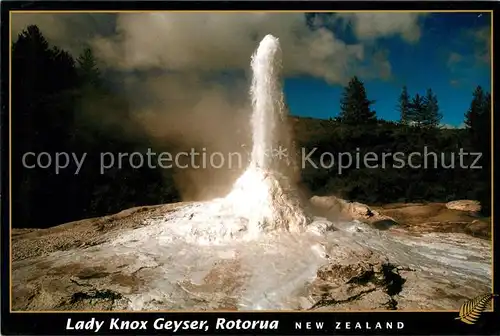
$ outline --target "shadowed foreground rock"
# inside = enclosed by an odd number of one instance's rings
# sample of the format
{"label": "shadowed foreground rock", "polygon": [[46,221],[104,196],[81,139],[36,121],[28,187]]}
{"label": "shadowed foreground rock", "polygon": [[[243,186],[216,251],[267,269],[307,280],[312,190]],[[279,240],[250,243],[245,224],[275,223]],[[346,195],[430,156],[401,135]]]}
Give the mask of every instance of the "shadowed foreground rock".
{"label": "shadowed foreground rock", "polygon": [[[189,210],[195,205],[184,203],[130,209],[112,216],[75,222],[44,230],[13,230],[13,310],[245,310],[268,309],[352,310],[458,310],[464,300],[491,290],[491,245],[489,241],[461,233],[449,233],[436,230],[411,230],[411,223],[402,225],[384,213],[383,208],[364,213],[362,204],[350,205],[351,214],[367,217],[366,223],[341,219],[343,215],[330,207],[332,199],[316,198],[311,202],[329,216],[338,215],[339,219],[332,223],[318,216],[305,234],[294,235],[284,232],[266,235],[257,241],[239,242],[213,246],[195,245],[171,234],[170,227],[197,218]],[[368,219],[376,217],[394,220],[396,224],[378,227]]]}

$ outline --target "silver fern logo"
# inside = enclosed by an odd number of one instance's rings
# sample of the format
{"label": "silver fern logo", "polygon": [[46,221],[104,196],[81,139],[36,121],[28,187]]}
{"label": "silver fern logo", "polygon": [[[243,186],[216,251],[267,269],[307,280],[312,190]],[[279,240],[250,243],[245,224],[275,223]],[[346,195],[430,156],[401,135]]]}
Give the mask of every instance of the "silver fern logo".
{"label": "silver fern logo", "polygon": [[480,295],[474,298],[463,303],[461,307],[459,312],[459,316],[454,319],[459,320],[465,323],[471,325],[476,323],[479,319],[481,315],[493,299],[493,297],[499,295],[495,294],[488,293],[486,294]]}

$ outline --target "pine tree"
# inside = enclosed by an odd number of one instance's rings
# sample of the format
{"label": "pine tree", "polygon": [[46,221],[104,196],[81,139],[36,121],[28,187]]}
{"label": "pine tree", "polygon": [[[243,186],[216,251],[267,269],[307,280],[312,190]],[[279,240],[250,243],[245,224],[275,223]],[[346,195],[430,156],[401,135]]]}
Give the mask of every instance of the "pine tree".
{"label": "pine tree", "polygon": [[483,165],[484,169],[481,170],[481,178],[483,185],[483,189],[479,192],[478,199],[482,206],[482,212],[489,217],[491,214],[491,189],[492,185],[491,174],[491,155],[492,145],[491,122],[491,112],[492,114],[491,105],[491,95],[488,91],[485,95],[483,102],[482,114],[480,114],[479,127],[482,131],[479,133],[478,142],[480,150],[483,154]]}
{"label": "pine tree", "polygon": [[99,68],[98,68],[96,60],[92,51],[90,48],[85,48],[79,56],[77,60],[78,66],[78,70],[81,81],[87,85],[91,85],[95,87],[99,87],[101,83],[100,72]]}
{"label": "pine tree", "polygon": [[492,114],[491,107],[491,94],[488,92],[487,92],[484,99],[483,110],[483,117],[485,117],[485,121],[486,119],[489,124],[491,121],[491,112]]}
{"label": "pine tree", "polygon": [[473,94],[473,99],[470,106],[469,110],[465,113],[465,119],[464,123],[465,123],[467,129],[472,132],[475,132],[478,128],[479,117],[484,109],[485,94],[481,86],[477,86]]}
{"label": "pine tree", "polygon": [[342,122],[348,124],[355,124],[353,125],[374,123],[377,121],[375,112],[370,109],[371,105],[375,102],[368,100],[365,88],[363,82],[361,81],[355,76],[350,81],[344,91],[341,101],[341,111],[339,116]]}
{"label": "pine tree", "polygon": [[[71,208],[71,199],[62,191],[72,181],[65,170],[57,174],[52,170],[25,169],[21,159],[23,153],[29,152],[67,153],[72,151],[69,142],[73,120],[73,91],[78,83],[74,60],[67,52],[49,45],[39,28],[32,24],[20,33],[12,46],[12,83],[11,87],[12,125],[12,134],[17,140],[12,144],[13,157],[17,158],[12,162],[13,170],[22,172],[13,176],[12,184],[16,192],[11,199],[16,210],[18,225],[45,225],[52,220],[61,222],[65,217],[65,211]],[[39,200],[50,200],[50,204],[57,204],[59,211],[45,203]],[[33,204],[44,204],[39,206]]]}
{"label": "pine tree", "polygon": [[435,128],[439,126],[442,116],[439,111],[439,106],[437,96],[433,93],[432,89],[429,88],[426,93],[426,95],[423,100],[424,104],[423,108],[420,113],[419,119],[422,126],[428,128]]}
{"label": "pine tree", "polygon": [[477,138],[478,146],[483,153],[483,155],[487,162],[490,158],[491,154],[491,112],[491,95],[488,91],[484,96],[482,107],[479,116],[477,124]]}
{"label": "pine tree", "polygon": [[412,122],[417,126],[421,126],[423,120],[420,118],[422,118],[424,107],[425,109],[424,99],[417,93],[413,99],[411,101],[409,106],[409,110],[411,118],[411,122]]}
{"label": "pine tree", "polygon": [[[473,93],[473,99],[469,109],[465,115],[465,120],[464,122],[469,132],[473,147],[478,150],[489,152],[488,147],[490,146],[491,128],[491,94],[488,92],[485,93],[479,85]],[[484,153],[486,156],[488,153]]]}
{"label": "pine tree", "polygon": [[400,123],[403,124],[408,124],[409,121],[411,121],[410,108],[410,97],[408,93],[407,88],[408,87],[404,86],[401,93],[399,100],[398,109],[400,113]]}
{"label": "pine tree", "polygon": [[491,105],[491,95],[489,92],[485,94],[481,111],[478,122],[478,142],[484,157],[485,157],[485,162],[489,162],[491,158],[491,112],[492,114]]}
{"label": "pine tree", "polygon": [[465,124],[468,131],[472,147],[474,151],[482,153],[482,159],[480,163],[483,168],[478,173],[478,179],[476,183],[477,187],[477,198],[480,202],[482,207],[482,212],[488,216],[491,208],[491,112],[491,94],[483,91],[482,86],[477,86],[473,93],[473,98],[469,109],[465,115]]}

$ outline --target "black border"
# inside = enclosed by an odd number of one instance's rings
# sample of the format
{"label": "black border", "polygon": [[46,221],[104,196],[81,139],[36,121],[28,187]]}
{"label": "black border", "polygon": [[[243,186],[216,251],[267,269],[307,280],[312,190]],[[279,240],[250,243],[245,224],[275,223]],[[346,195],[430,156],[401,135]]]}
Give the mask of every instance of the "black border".
{"label": "black border", "polygon": [[2,1],[2,6],[12,10],[129,10],[215,10],[219,11],[226,10],[288,10],[307,11],[328,10],[332,11],[351,10],[425,10],[490,10],[499,5],[494,2],[484,1],[452,1],[448,2],[442,1],[136,1],[129,1]]}
{"label": "black border", "polygon": [[[494,10],[494,30],[498,33],[500,18],[496,9],[500,6],[496,1],[488,2],[435,2],[387,1],[383,2],[369,1],[353,1],[347,2],[335,1],[280,2],[248,1],[243,2],[185,1],[99,1],[1,1],[1,22],[1,112],[1,153],[2,157],[1,214],[2,258],[1,333],[29,335],[42,334],[62,335],[81,334],[129,334],[133,335],[152,334],[171,334],[168,330],[156,330],[152,328],[153,320],[162,317],[168,320],[209,320],[212,327],[217,318],[250,320],[273,319],[280,320],[279,329],[266,331],[236,330],[182,331],[176,333],[203,334],[274,334],[278,335],[345,334],[404,334],[427,335],[431,334],[454,335],[476,334],[489,335],[500,335],[500,297],[495,298],[495,312],[484,312],[476,325],[467,325],[456,319],[457,313],[443,312],[382,312],[288,313],[246,313],[242,312],[228,313],[90,313],[10,313],[9,250],[9,175],[8,169],[9,151],[9,94],[8,90],[9,76],[9,10],[201,10],[299,10],[303,11],[377,10]],[[65,331],[67,319],[78,320],[89,320],[93,318],[109,322],[112,317],[133,321],[138,320],[149,321],[149,330],[115,331],[103,328],[97,333],[90,331]],[[293,326],[299,321],[321,321],[325,323],[324,330],[296,330]],[[404,322],[404,329],[380,330],[374,329],[374,323],[380,321]],[[354,330],[354,324],[358,321],[363,324],[372,322],[372,329]],[[351,329],[334,330],[336,322],[351,322]],[[495,289],[500,294],[500,276],[495,276]],[[494,239],[499,241],[500,227],[494,231]],[[495,260],[500,260],[499,247],[494,250]],[[500,97],[498,90],[494,87],[493,97]],[[494,178],[494,190],[500,190],[498,183]],[[493,50],[500,35],[496,33]],[[497,148],[499,136],[495,138],[494,148]],[[495,197],[493,211],[495,215],[497,202]],[[500,117],[493,119],[496,125]],[[500,106],[500,102],[493,106]]]}

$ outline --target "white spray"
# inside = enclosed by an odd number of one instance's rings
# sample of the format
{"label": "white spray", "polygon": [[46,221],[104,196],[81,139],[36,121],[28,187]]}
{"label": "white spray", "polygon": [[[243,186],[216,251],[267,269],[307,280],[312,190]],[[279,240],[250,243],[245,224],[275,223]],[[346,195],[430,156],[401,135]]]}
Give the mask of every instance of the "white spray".
{"label": "white spray", "polygon": [[253,72],[252,85],[250,91],[252,100],[253,112],[251,121],[253,134],[253,146],[251,160],[251,165],[267,170],[271,169],[272,150],[276,149],[278,134],[274,133],[277,120],[276,120],[283,111],[283,96],[280,85],[279,78],[279,72],[281,67],[280,48],[278,39],[268,34],[261,42],[256,52],[252,57],[251,67]]}
{"label": "white spray", "polygon": [[[231,192],[226,198],[232,206],[235,215],[248,219],[248,234],[253,237],[263,231],[284,230],[298,232],[302,230],[309,220],[303,211],[293,185],[292,181],[282,168],[284,163],[278,161],[288,159],[292,149],[280,147],[280,143],[286,143],[287,136],[281,126],[285,118],[284,100],[280,81],[281,59],[281,51],[278,38],[268,34],[261,42],[252,59],[251,65],[253,73],[252,85],[250,90],[253,108],[252,119],[253,144],[251,161],[247,170],[236,182]],[[279,157],[278,149],[282,151]]]}
{"label": "white spray", "polygon": [[[279,40],[268,34],[261,42],[252,58],[251,67],[254,74],[250,91],[253,110],[251,118],[253,143],[251,159],[247,169],[237,180],[232,189],[226,197],[189,205],[165,217],[165,222],[171,223],[171,228],[185,240],[203,245],[214,245],[258,239],[264,233],[286,231],[295,233],[302,232],[310,221],[310,217],[305,214],[299,198],[294,187],[294,180],[287,165],[290,161],[290,136],[283,127],[286,117],[280,80],[281,60]],[[285,157],[277,158],[272,155],[272,149],[279,149],[279,145],[286,145]]]}

